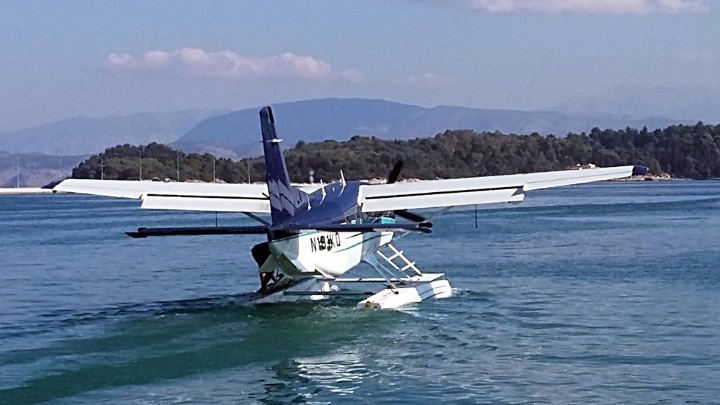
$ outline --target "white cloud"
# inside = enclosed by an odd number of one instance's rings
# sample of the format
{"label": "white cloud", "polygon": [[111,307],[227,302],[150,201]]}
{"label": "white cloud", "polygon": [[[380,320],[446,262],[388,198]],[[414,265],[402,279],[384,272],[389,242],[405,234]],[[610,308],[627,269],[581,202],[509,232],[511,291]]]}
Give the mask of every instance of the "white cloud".
{"label": "white cloud", "polygon": [[456,84],[457,80],[451,76],[438,74],[430,72],[428,72],[418,75],[410,75],[406,80],[407,83],[413,85],[418,85],[429,88],[434,89],[446,87]]}
{"label": "white cloud", "polygon": [[601,14],[637,14],[666,13],[670,14],[679,13],[696,13],[709,11],[705,0],[431,0],[437,3],[459,6],[475,10],[496,13],[525,12],[550,13],[578,13]]}
{"label": "white cloud", "polygon": [[355,83],[359,83],[364,82],[366,78],[363,72],[359,70],[355,69],[347,69],[340,73],[339,77],[346,81]]}
{"label": "white cloud", "polygon": [[714,53],[708,52],[687,52],[679,54],[680,59],[687,61],[696,62],[701,62],[705,63],[714,62],[720,61],[720,55]]}
{"label": "white cloud", "polygon": [[183,48],[170,52],[155,50],[146,52],[139,56],[112,53],[108,55],[108,63],[111,68],[125,70],[142,70],[173,71],[203,77],[216,77],[234,79],[285,78],[293,78],[323,80],[341,80],[353,82],[361,82],[365,78],[363,73],[354,69],[336,72],[332,68],[328,63],[308,55],[299,55],[288,53],[266,57],[255,57],[242,55],[231,51],[208,52],[198,48]]}

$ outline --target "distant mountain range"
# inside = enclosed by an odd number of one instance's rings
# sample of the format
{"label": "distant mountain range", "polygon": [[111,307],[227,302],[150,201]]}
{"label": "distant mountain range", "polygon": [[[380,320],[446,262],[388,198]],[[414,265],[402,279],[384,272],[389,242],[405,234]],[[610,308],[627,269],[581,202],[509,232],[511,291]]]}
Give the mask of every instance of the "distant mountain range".
{"label": "distant mountain range", "polygon": [[208,111],[188,110],[175,112],[157,113],[141,113],[125,116],[93,118],[76,117],[45,125],[0,134],[0,151],[15,153],[40,153],[50,155],[75,155],[99,153],[108,147],[126,143],[135,144],[146,144],[152,142],[171,143],[205,119],[214,115],[226,113],[230,110]]}
{"label": "distant mountain range", "polygon": [[51,182],[63,179],[71,174],[73,168],[89,157],[88,155],[72,156],[53,156],[36,153],[18,154],[12,154],[4,152],[0,152],[0,187],[39,187],[47,184]]}
{"label": "distant mountain range", "polygon": [[[286,147],[294,146],[298,141],[312,142],[331,139],[346,140],[356,135],[374,136],[384,139],[408,139],[433,136],[448,129],[471,129],[477,131],[500,131],[504,133],[529,134],[534,132],[564,136],[569,132],[586,132],[595,127],[605,128],[646,127],[653,129],[684,122],[661,117],[641,119],[608,114],[564,113],[549,111],[525,111],[480,109],[446,106],[428,108],[374,99],[338,99],[330,98],[277,104],[273,105],[278,135],[287,142]],[[199,152],[204,151],[241,157],[261,154],[258,118],[258,107],[207,118],[177,140],[173,145],[187,151]]]}
{"label": "distant mountain range", "polygon": [[702,121],[709,123],[715,123],[720,121],[720,83],[706,83],[700,84],[671,87],[667,86],[649,87],[634,86],[609,89],[606,93],[593,95],[581,96],[562,104],[556,105],[553,110],[573,113],[578,111],[593,112],[600,111],[621,112],[626,115],[637,116],[646,116],[649,110],[658,116],[682,117],[693,122]]}
{"label": "distant mountain range", "polygon": [[[342,99],[331,98],[273,104],[279,136],[286,141],[285,147],[292,147],[299,141],[312,142],[330,139],[346,140],[356,135],[370,135],[385,139],[407,139],[433,136],[448,129],[471,129],[477,131],[500,131],[506,133],[529,134],[533,132],[563,136],[570,132],[588,131],[594,127],[606,128],[647,127],[652,129],[685,122],[661,117],[640,119],[625,116],[597,113],[564,113],[549,111],[525,111],[481,109],[446,106],[428,108],[374,99]],[[241,157],[261,154],[258,107],[233,112],[196,110],[164,113],[142,113],[120,117],[90,118],[73,118],[46,125],[0,134],[0,151],[15,153],[40,153],[54,155],[82,155],[99,153],[108,147],[120,144],[144,144],[155,142],[170,144],[188,152],[210,152],[220,156]]]}

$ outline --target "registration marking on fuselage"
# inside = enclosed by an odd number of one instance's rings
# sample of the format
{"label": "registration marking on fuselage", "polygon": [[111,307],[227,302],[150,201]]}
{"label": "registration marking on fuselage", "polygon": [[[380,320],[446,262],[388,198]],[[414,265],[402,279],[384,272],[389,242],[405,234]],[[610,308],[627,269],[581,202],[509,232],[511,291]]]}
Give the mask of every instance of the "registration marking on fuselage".
{"label": "registration marking on fuselage", "polygon": [[313,235],[309,237],[310,243],[310,247],[312,252],[323,251],[331,251],[335,248],[341,246],[341,239],[339,231],[334,233],[318,233]]}

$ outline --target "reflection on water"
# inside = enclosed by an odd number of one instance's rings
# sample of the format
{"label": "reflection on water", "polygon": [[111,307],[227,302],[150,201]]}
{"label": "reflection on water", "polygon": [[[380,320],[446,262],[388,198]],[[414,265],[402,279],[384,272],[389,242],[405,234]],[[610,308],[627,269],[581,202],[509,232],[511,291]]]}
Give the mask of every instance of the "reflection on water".
{"label": "reflection on water", "polygon": [[324,389],[328,389],[330,392],[341,395],[352,394],[359,388],[365,378],[370,377],[370,372],[363,364],[358,353],[351,350],[350,352],[337,353],[325,356],[306,358],[300,358],[296,359],[298,371],[298,377],[312,381]]}

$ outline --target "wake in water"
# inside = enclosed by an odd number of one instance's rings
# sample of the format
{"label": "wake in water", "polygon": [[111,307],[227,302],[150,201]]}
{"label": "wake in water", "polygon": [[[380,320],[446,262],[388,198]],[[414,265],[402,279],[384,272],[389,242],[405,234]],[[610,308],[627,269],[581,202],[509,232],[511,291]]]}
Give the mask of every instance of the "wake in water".
{"label": "wake in water", "polygon": [[[257,305],[247,304],[252,294],[241,294],[180,301],[122,305],[89,313],[75,313],[60,310],[44,315],[35,328],[54,328],[54,338],[48,339],[39,347],[3,351],[0,355],[0,375],[4,375],[0,384],[0,403],[32,403],[76,395],[90,391],[128,385],[154,384],[160,381],[239,367],[254,363],[276,362],[289,357],[312,357],[351,342],[359,335],[363,335],[378,322],[398,314],[357,309],[343,305],[293,304]],[[24,335],[14,338],[31,339],[35,334],[31,325],[27,325]],[[21,381],[11,378],[19,375],[32,376]]]}

